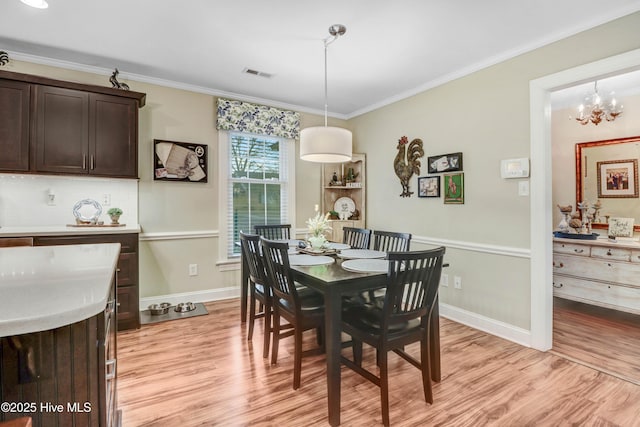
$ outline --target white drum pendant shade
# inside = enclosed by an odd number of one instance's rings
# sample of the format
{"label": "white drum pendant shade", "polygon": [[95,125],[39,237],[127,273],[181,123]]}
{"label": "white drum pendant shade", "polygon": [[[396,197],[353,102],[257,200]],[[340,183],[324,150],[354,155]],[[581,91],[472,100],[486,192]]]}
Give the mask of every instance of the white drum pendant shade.
{"label": "white drum pendant shade", "polygon": [[321,163],[338,163],[350,161],[352,157],[352,134],[349,130],[342,128],[326,126],[316,126],[302,129],[300,135],[300,157],[302,160]]}

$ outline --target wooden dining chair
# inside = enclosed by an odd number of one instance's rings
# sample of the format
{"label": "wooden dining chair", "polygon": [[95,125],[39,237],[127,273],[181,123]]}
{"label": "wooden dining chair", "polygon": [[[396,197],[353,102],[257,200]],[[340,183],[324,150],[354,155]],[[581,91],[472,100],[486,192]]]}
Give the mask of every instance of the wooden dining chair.
{"label": "wooden dining chair", "polygon": [[[255,320],[259,318],[264,318],[263,359],[268,357],[272,328],[271,324],[272,310],[272,294],[266,273],[264,262],[261,250],[259,235],[240,232],[240,238],[243,258],[244,257],[248,266],[249,286],[249,320],[247,340],[252,341]],[[261,305],[256,313],[256,301]]]}
{"label": "wooden dining chair", "polygon": [[291,224],[272,224],[270,225],[254,225],[255,234],[262,236],[270,240],[287,240],[291,238],[290,235]]}
{"label": "wooden dining chair", "polygon": [[412,234],[408,233],[381,231],[377,230],[373,232],[373,250],[376,250],[386,252],[404,252],[409,251]]}
{"label": "wooden dining chair", "polygon": [[349,227],[343,227],[343,243],[350,245],[354,249],[369,249],[372,230],[368,229]]}
{"label": "wooden dining chair", "polygon": [[[323,351],[324,305],[323,295],[311,289],[301,286],[296,286],[291,274],[288,253],[288,243],[261,238],[261,242],[269,281],[273,295],[273,325],[272,364],[277,363],[279,340],[292,335],[294,336],[294,372],[293,389],[299,389],[301,380],[302,355],[319,354]],[[302,352],[302,332],[316,328],[317,340],[321,348]],[[285,329],[281,324],[282,317],[289,323]]]}
{"label": "wooden dining chair", "polygon": [[[353,361],[343,356],[340,362],[380,387],[383,424],[389,425],[388,351],[392,351],[421,370],[424,394],[426,402],[433,403],[430,366],[430,318],[437,297],[445,247],[435,249],[415,252],[391,252],[386,256],[390,263],[387,278],[387,288],[382,307],[371,305],[352,306],[343,311],[342,331],[352,337]],[[363,342],[375,348],[378,354],[379,377],[362,366],[362,348]],[[418,361],[404,350],[405,345],[420,341],[420,360]]]}

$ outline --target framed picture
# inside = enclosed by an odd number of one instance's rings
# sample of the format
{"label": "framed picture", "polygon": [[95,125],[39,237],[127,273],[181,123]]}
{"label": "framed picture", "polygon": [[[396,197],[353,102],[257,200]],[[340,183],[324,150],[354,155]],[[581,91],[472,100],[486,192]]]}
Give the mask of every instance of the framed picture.
{"label": "framed picture", "polygon": [[425,177],[418,177],[418,197],[433,198],[440,198],[440,176],[429,176]]}
{"label": "framed picture", "polygon": [[464,204],[464,173],[452,173],[450,174],[446,174],[443,176],[444,198],[444,204]]}
{"label": "framed picture", "polygon": [[207,145],[192,143],[188,143],[160,140],[155,139],[154,142],[154,180],[166,181],[207,182]]}
{"label": "framed picture", "polygon": [[632,237],[634,232],[634,218],[625,218],[613,217],[609,219],[608,236],[619,237]]}
{"label": "framed picture", "polygon": [[598,198],[638,198],[638,159],[629,159],[623,160],[603,161],[597,162],[597,176]]}
{"label": "framed picture", "polygon": [[449,172],[458,171],[462,171],[463,169],[462,159],[463,161],[462,152],[433,156],[428,157],[428,173],[432,174],[433,173]]}

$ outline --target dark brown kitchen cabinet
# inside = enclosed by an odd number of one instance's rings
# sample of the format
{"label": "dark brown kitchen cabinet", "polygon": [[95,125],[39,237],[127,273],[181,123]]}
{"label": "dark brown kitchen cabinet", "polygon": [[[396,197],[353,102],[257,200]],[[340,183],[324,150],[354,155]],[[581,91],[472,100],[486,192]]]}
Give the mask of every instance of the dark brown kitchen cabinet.
{"label": "dark brown kitchen cabinet", "polygon": [[137,178],[137,108],[135,100],[123,99],[113,96],[46,86],[36,86],[36,162],[35,168],[37,172],[83,174],[114,177]]}
{"label": "dark brown kitchen cabinet", "polygon": [[121,248],[117,268],[117,284],[116,288],[118,304],[117,311],[117,320],[118,330],[135,329],[140,328],[139,303],[139,277],[138,254],[138,234],[134,233],[109,234],[62,236],[34,236],[34,246],[41,246],[107,243],[121,243]]}
{"label": "dark brown kitchen cabinet", "polygon": [[30,97],[31,85],[27,83],[0,79],[0,172],[8,171],[25,172],[29,171],[29,136],[30,114]]}
{"label": "dark brown kitchen cabinet", "polygon": [[113,283],[105,310],[90,318],[57,328],[43,331],[0,338],[0,402],[12,402],[16,406],[0,412],[0,422],[30,416],[34,427],[63,426],[94,427],[113,427],[119,425],[116,390],[117,374],[117,341],[115,319],[115,287]]}
{"label": "dark brown kitchen cabinet", "polygon": [[63,174],[124,178],[138,178],[137,168],[138,156],[138,109],[144,106],[146,95],[142,93],[56,80],[43,77],[16,73],[0,70],[0,149],[3,154],[0,158],[0,172]]}

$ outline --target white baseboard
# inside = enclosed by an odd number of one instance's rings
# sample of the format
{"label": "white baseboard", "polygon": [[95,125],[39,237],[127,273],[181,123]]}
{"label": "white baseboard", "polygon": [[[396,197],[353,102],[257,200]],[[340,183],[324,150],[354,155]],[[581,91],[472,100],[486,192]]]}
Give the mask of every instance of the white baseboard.
{"label": "white baseboard", "polygon": [[441,316],[451,320],[499,337],[527,347],[531,347],[531,332],[527,330],[468,311],[448,304],[440,303],[439,306]]}
{"label": "white baseboard", "polygon": [[173,305],[186,302],[206,302],[240,297],[240,289],[236,287],[228,287],[226,288],[214,289],[165,295],[140,298],[140,311],[147,310],[149,305],[167,302]]}

